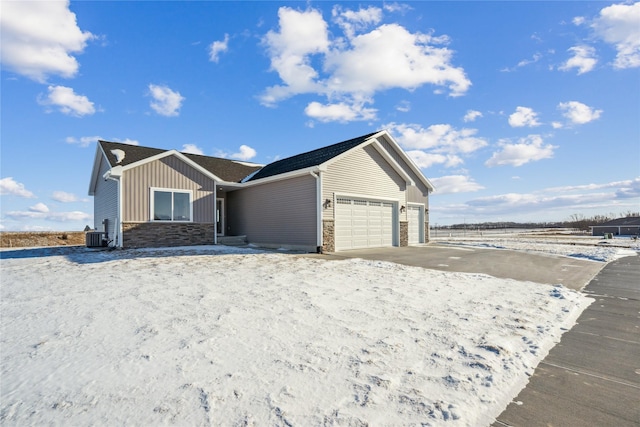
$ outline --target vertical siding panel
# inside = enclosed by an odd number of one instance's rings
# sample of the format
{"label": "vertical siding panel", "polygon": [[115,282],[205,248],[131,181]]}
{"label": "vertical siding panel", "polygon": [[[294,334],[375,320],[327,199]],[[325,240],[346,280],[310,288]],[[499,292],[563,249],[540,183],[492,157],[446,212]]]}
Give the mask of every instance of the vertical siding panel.
{"label": "vertical siding panel", "polygon": [[131,222],[145,222],[150,220],[150,187],[156,187],[183,190],[193,190],[193,222],[213,222],[215,202],[213,200],[214,181],[174,156],[169,156],[126,171],[123,182],[124,186],[124,220]]}

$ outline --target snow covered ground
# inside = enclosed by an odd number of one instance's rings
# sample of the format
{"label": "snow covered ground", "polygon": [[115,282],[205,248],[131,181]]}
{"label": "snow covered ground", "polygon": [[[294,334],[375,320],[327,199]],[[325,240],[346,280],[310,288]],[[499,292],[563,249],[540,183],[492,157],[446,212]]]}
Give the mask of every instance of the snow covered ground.
{"label": "snow covered ground", "polygon": [[442,244],[461,245],[535,252],[539,252],[601,262],[608,262],[618,258],[637,254],[640,250],[640,241],[629,237],[618,237],[611,239],[605,239],[601,237],[585,236],[547,235],[517,234],[458,237],[441,237],[433,238],[432,241]]}
{"label": "snow covered ground", "polygon": [[557,284],[547,285],[494,278],[486,275],[442,272],[388,263],[359,260],[332,261],[212,245],[208,247],[100,252],[75,247],[1,251],[1,343],[0,424],[5,425],[215,425],[352,426],[421,425],[481,426],[490,424],[527,383],[528,376],[592,300]]}

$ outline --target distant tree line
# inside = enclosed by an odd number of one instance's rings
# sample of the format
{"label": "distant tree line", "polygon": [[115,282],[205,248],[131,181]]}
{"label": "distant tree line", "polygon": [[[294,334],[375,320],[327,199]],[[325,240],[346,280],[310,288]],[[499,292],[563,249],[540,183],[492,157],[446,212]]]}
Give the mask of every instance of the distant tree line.
{"label": "distant tree line", "polygon": [[484,230],[507,229],[527,229],[550,228],[570,228],[585,231],[589,231],[591,226],[599,225],[617,218],[634,217],[640,217],[640,212],[633,212],[629,211],[618,215],[614,214],[602,215],[595,215],[591,217],[587,217],[581,214],[572,214],[568,220],[556,222],[496,222],[468,223],[438,226],[435,228],[442,229],[465,229]]}

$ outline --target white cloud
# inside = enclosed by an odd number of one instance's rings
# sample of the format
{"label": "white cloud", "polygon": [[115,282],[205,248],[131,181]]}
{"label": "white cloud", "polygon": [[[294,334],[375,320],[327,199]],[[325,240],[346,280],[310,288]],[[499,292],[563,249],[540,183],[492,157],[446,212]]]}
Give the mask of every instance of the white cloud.
{"label": "white cloud", "polygon": [[[238,152],[229,154],[229,152],[218,150],[215,155],[221,158],[229,158],[243,161],[247,161],[255,157],[257,154],[256,150],[246,145],[241,145]],[[274,162],[277,158],[273,160]]]}
{"label": "white cloud", "polygon": [[225,34],[223,41],[214,41],[209,47],[210,61],[217,63],[219,60],[219,55],[224,52],[228,50],[229,35]]}
{"label": "white cloud", "polygon": [[81,147],[87,147],[91,144],[98,141],[99,140],[103,138],[99,136],[85,136],[80,138],[72,137],[68,137],[64,140],[68,143],[71,144],[79,145]]}
{"label": "white cloud", "polygon": [[78,27],[75,14],[69,10],[69,1],[3,1],[0,16],[0,36],[2,40],[1,59],[2,65],[6,68],[40,82],[45,82],[48,75],[56,75],[68,78],[73,77],[77,74],[79,65],[73,54],[81,53],[84,49],[88,40],[94,37],[90,32],[83,31]]}
{"label": "white cloud", "polygon": [[487,141],[482,138],[475,136],[478,129],[473,129],[465,128],[458,130],[447,124],[440,124],[432,125],[427,128],[423,128],[419,125],[415,124],[401,124],[392,123],[382,126],[393,132],[395,138],[400,145],[408,149],[418,149],[423,150],[428,149],[438,153],[463,153],[467,154],[475,151],[487,145]]}
{"label": "white cloud", "polygon": [[29,210],[30,212],[43,213],[47,213],[49,212],[49,208],[43,203],[38,203],[35,205],[30,207]]}
{"label": "white cloud", "polygon": [[568,101],[570,102],[558,103],[558,109],[562,111],[564,116],[573,124],[584,124],[590,122],[599,118],[603,110],[596,110],[582,103],[575,101]]}
{"label": "white cloud", "polygon": [[586,21],[584,17],[580,16],[578,16],[573,18],[572,23],[577,26],[583,25]]}
{"label": "white cloud", "polygon": [[411,33],[398,24],[385,24],[368,33],[359,35],[350,41],[350,49],[332,50],[325,60],[325,68],[332,73],[326,85],[330,93],[352,93],[370,95],[378,91],[394,88],[413,90],[425,84],[431,84],[441,87],[449,87],[451,97],[463,95],[471,85],[462,68],[457,68],[450,65],[453,52],[445,47],[436,47],[449,41],[446,37],[434,37],[430,35],[418,33]]}
{"label": "white cloud", "polygon": [[324,122],[329,122],[334,121],[343,122],[369,120],[375,119],[377,111],[376,109],[369,108],[365,108],[363,104],[351,104],[343,102],[332,104],[324,105],[317,102],[311,102],[305,109],[305,114],[314,119]]}
{"label": "white cloud", "polygon": [[540,124],[537,119],[537,113],[533,111],[533,109],[526,107],[518,106],[515,112],[510,115],[508,121],[511,127],[524,127],[526,126],[531,127],[539,126]]}
{"label": "white cloud", "polygon": [[15,181],[12,177],[8,177],[0,179],[0,195],[14,195],[26,198],[34,198],[35,196],[32,192],[27,190],[23,184]]}
{"label": "white cloud", "polygon": [[63,86],[48,86],[48,95],[44,98],[41,94],[38,99],[38,104],[49,107],[56,107],[61,112],[68,115],[79,117],[94,114],[96,110],[93,103],[84,95],[77,95],[72,88]]}
{"label": "white cloud", "polygon": [[463,119],[465,123],[466,122],[472,122],[476,120],[478,118],[483,117],[483,115],[480,111],[472,110],[468,110]]}
{"label": "white cloud", "polygon": [[201,155],[205,155],[204,154],[203,150],[194,144],[184,144],[181,151],[184,153]]}
{"label": "white cloud", "polygon": [[511,217],[520,213],[532,214],[538,217],[542,215],[548,217],[551,210],[565,210],[570,209],[576,212],[587,210],[593,210],[601,212],[611,212],[616,209],[623,210],[634,210],[635,199],[640,197],[640,177],[630,180],[599,184],[592,184],[549,188],[530,193],[510,193],[478,198],[467,202],[458,209],[468,215],[482,215],[486,217],[494,217],[500,215],[507,215]]}
{"label": "white cloud", "polygon": [[583,45],[581,46],[577,46],[571,47],[568,51],[572,52],[573,56],[566,61],[563,65],[559,67],[559,70],[565,71],[569,71],[574,68],[578,68],[578,75],[586,73],[592,70],[597,63],[597,59],[595,57],[595,49],[592,47]]}
{"label": "white cloud", "polygon": [[256,150],[246,145],[241,145],[239,148],[239,152],[230,155],[230,157],[234,159],[246,161],[251,159],[255,157],[257,153]]}
{"label": "white cloud", "polygon": [[453,154],[446,154],[430,153],[420,150],[409,150],[405,152],[414,162],[420,169],[426,169],[437,164],[442,164],[447,167],[454,167],[460,165],[464,162],[462,158]]}
{"label": "white cloud", "polygon": [[479,191],[485,188],[466,175],[451,175],[435,178],[431,178],[431,181],[435,187],[438,194],[440,195],[456,193],[462,193]]}
{"label": "white cloud", "polygon": [[633,4],[615,4],[602,9],[598,18],[596,18],[592,26],[598,36],[608,43],[613,44],[617,51],[616,59],[614,63],[614,67],[620,69],[639,67],[640,63],[640,1]]}
{"label": "white cloud", "polygon": [[[605,213],[618,212],[622,214],[630,211],[637,212],[640,201],[640,176],[630,180],[598,184],[577,185],[572,187],[560,187],[544,189],[530,193],[510,193],[478,198],[464,203],[432,206],[431,211],[447,216],[474,221],[500,221],[504,220],[533,221],[538,222],[559,220],[561,218],[569,219],[570,214],[601,215]],[[438,193],[441,187],[437,187]]]}
{"label": "white cloud", "polygon": [[78,199],[76,195],[62,191],[54,191],[52,197],[53,200],[64,203],[74,202],[78,201]]}
{"label": "white cloud", "polygon": [[399,3],[396,2],[392,3],[383,3],[383,9],[388,12],[399,12],[403,14],[407,13],[408,12],[413,9],[411,6],[405,3]]}
{"label": "white cloud", "polygon": [[[450,96],[462,96],[471,85],[462,68],[451,66],[453,52],[444,46],[448,41],[447,36],[435,37],[429,34],[412,33],[398,24],[380,25],[368,32],[362,32],[381,23],[381,9],[374,7],[353,11],[337,7],[333,8],[333,17],[346,36],[330,39],[328,24],[317,10],[298,11],[283,6],[279,11],[279,31],[269,31],[263,39],[271,60],[271,69],[278,73],[283,84],[268,87],[261,96],[261,102],[265,105],[272,106],[284,99],[300,94],[315,94],[328,98],[327,106],[340,106],[347,114],[339,115],[344,122],[350,117],[354,120],[362,120],[362,114],[349,115],[353,111],[358,111],[364,103],[372,102],[376,92],[394,88],[413,90],[425,84],[432,84],[440,89],[448,87]],[[318,108],[323,104],[317,101],[308,111],[323,117],[334,117],[333,112]],[[344,108],[345,104],[351,104],[352,108]]]}
{"label": "white cloud", "polygon": [[[524,67],[530,64],[536,63],[541,59],[543,58],[543,55],[539,53],[535,53],[531,59],[526,59],[522,60],[514,67],[509,68],[509,67],[499,70],[502,72],[513,72],[520,68]],[[533,39],[539,40],[539,39],[536,35],[532,36]]]}
{"label": "white cloud", "polygon": [[168,87],[159,85],[149,84],[149,92],[153,99],[150,104],[151,108],[160,115],[170,117],[179,115],[179,111],[185,98],[178,92],[172,90]]}
{"label": "white cloud", "polygon": [[461,165],[464,161],[461,155],[467,155],[487,145],[487,141],[482,138],[475,136],[478,130],[465,128],[458,130],[447,124],[438,124],[424,128],[417,124],[402,124],[390,123],[383,126],[391,132],[398,143],[407,150],[408,154],[418,167],[425,169],[437,164],[447,167],[453,167]]}
{"label": "white cloud", "polygon": [[319,75],[311,65],[309,56],[328,51],[329,45],[327,25],[319,11],[311,9],[305,12],[300,12],[287,7],[281,7],[278,12],[279,18],[279,32],[269,31],[263,40],[268,49],[271,60],[271,69],[277,72],[284,84],[267,88],[261,99],[264,105],[272,105],[295,94],[321,91],[321,86],[313,80]]}
{"label": "white cloud", "polygon": [[401,101],[400,101],[396,107],[396,110],[402,112],[409,112],[411,109],[411,104],[409,101],[405,100]]}
{"label": "white cloud", "polygon": [[93,218],[93,216],[87,213],[79,211],[65,212],[51,212],[49,211],[45,212],[33,211],[11,211],[6,213],[6,216],[16,220],[29,219],[38,219],[57,222],[83,221],[88,220]]}
{"label": "white cloud", "polygon": [[332,15],[334,20],[342,29],[347,37],[351,39],[357,31],[361,31],[380,22],[382,18],[382,9],[374,6],[371,6],[365,9],[361,8],[359,10],[355,11],[348,9],[344,10],[341,5],[335,5],[332,11]]}
{"label": "white cloud", "polygon": [[553,157],[554,151],[557,147],[549,144],[545,145],[541,135],[529,135],[527,138],[521,138],[517,144],[511,144],[506,141],[500,142],[501,150],[494,153],[490,159],[485,162],[485,165],[489,167],[510,165],[516,167],[522,166],[527,163]]}

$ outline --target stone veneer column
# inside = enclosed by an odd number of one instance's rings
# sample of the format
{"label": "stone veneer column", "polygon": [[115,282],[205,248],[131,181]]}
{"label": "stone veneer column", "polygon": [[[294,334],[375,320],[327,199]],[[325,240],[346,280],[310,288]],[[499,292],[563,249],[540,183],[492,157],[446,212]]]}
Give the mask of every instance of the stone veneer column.
{"label": "stone veneer column", "polygon": [[323,252],[335,252],[335,225],[334,220],[323,220]]}
{"label": "stone veneer column", "polygon": [[408,222],[400,222],[400,245],[401,247],[408,246],[409,239],[408,238]]}

